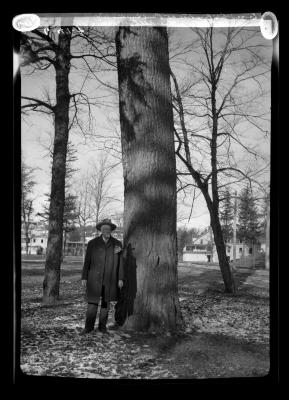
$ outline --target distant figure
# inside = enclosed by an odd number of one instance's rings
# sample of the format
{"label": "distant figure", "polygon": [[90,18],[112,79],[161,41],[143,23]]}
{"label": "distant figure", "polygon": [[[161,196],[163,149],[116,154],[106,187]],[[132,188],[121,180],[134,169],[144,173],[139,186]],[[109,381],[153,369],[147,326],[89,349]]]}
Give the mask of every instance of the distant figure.
{"label": "distant figure", "polygon": [[82,275],[82,284],[86,291],[87,308],[85,326],[84,330],[80,333],[83,335],[93,331],[96,319],[99,301],[101,300],[98,329],[103,333],[107,332],[106,324],[107,324],[110,302],[118,300],[118,287],[120,290],[123,286],[123,270],[122,245],[120,241],[111,236],[111,232],[116,229],[116,225],[112,223],[110,219],[106,219],[96,224],[96,229],[101,230],[101,235],[89,241],[86,252]]}

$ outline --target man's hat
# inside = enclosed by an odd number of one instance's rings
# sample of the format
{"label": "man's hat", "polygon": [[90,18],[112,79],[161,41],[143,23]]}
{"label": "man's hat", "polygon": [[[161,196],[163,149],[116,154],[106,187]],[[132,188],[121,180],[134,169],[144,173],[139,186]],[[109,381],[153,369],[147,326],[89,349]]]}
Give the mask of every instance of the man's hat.
{"label": "man's hat", "polygon": [[114,230],[116,229],[116,225],[111,222],[111,219],[105,219],[101,221],[96,224],[96,230],[97,228],[100,232],[102,226],[104,225],[108,225],[111,226],[111,229]]}

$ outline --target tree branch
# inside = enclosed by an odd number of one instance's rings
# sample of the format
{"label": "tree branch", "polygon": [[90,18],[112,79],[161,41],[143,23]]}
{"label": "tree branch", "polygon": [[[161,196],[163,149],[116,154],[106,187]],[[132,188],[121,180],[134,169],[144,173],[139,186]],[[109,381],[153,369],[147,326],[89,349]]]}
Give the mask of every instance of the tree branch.
{"label": "tree branch", "polygon": [[30,97],[25,96],[21,96],[22,99],[29,100],[35,102],[35,104],[27,104],[22,106],[22,108],[42,106],[47,108],[52,112],[56,111],[55,110],[55,107],[41,100]]}

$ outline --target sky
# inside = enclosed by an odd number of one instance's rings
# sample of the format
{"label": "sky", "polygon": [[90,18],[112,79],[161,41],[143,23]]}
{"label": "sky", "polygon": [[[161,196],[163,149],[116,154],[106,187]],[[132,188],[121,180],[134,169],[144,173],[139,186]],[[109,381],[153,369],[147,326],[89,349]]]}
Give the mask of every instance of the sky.
{"label": "sky", "polygon": [[[114,163],[118,160],[113,157],[105,150],[105,146],[109,146],[111,141],[110,137],[114,135],[120,135],[120,129],[118,119],[118,101],[117,96],[112,94],[94,80],[85,81],[85,91],[91,96],[96,98],[97,105],[93,109],[94,125],[90,133],[101,135],[102,138],[92,141],[77,130],[71,132],[70,140],[77,150],[77,159],[72,166],[77,169],[75,178],[79,177],[86,169],[90,168],[90,162],[98,161],[104,151],[110,162]],[[32,113],[28,116],[24,116],[22,120],[21,139],[22,156],[27,164],[36,168],[34,175],[36,183],[34,190],[34,203],[35,213],[41,212],[45,195],[50,189],[50,159],[47,148],[53,141],[53,124],[49,117],[36,113]],[[210,224],[210,218],[202,195],[195,200],[193,209],[191,213],[192,194],[190,192],[187,197],[179,196],[178,207],[178,226],[203,229]],[[53,99],[55,90],[54,74],[52,68],[46,71],[27,75],[27,69],[21,69],[21,87],[22,95],[40,98],[46,93]],[[122,167],[120,162],[110,175],[110,183],[112,187],[112,194],[123,201],[123,186]],[[244,126],[244,130],[248,140],[252,142],[269,158],[269,141],[260,141],[260,133],[248,126]],[[80,68],[80,64],[76,63],[70,74],[70,92],[77,92],[83,83],[84,73]],[[182,47],[192,38],[192,30],[182,28],[173,31],[173,44],[179,42]],[[181,59],[174,61],[171,65],[178,78],[186,77],[187,71]],[[115,72],[109,72],[98,75],[111,85],[117,86],[117,76]],[[119,212],[121,203],[117,202],[113,205],[109,213]],[[239,149],[240,163],[244,157],[241,149]],[[266,84],[270,92],[270,78]],[[83,113],[83,120],[87,121],[87,116]],[[259,40],[264,40],[260,35]],[[270,51],[267,58],[270,59]],[[190,220],[187,219],[191,214]]]}

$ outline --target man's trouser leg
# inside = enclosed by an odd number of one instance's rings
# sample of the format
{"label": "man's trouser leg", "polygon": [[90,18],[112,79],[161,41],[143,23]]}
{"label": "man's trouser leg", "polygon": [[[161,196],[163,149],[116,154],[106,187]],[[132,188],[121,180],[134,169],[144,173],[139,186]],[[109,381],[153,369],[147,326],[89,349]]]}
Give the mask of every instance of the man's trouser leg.
{"label": "man's trouser leg", "polygon": [[101,296],[102,296],[100,313],[99,316],[99,322],[98,329],[102,331],[106,331],[106,327],[108,319],[109,307],[109,302],[107,302],[104,300],[105,296],[105,289],[103,285]]}
{"label": "man's trouser leg", "polygon": [[87,331],[92,331],[94,328],[95,323],[97,314],[98,304],[94,303],[88,303],[87,308],[86,316],[85,329]]}

